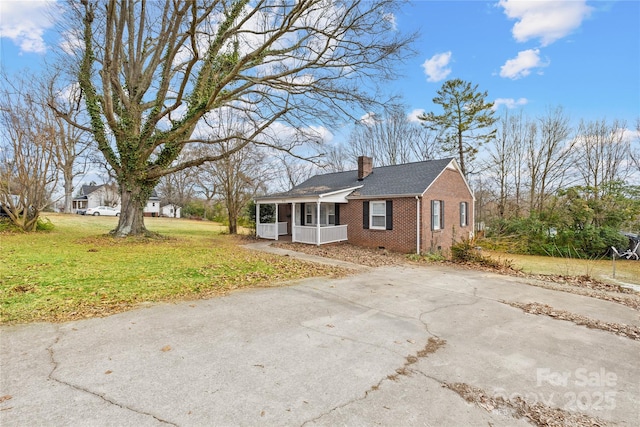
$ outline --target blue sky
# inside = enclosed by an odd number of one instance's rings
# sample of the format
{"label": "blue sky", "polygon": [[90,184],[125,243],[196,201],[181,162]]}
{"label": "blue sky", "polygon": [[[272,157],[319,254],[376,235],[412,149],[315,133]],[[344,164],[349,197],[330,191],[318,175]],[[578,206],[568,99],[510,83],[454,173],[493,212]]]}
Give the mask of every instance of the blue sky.
{"label": "blue sky", "polygon": [[[488,100],[497,102],[499,112],[521,108],[530,116],[542,115],[546,108],[563,107],[574,123],[581,119],[591,120],[604,118],[625,120],[630,128],[640,116],[640,1],[584,1],[580,0],[530,1],[499,0],[501,1],[415,1],[403,8],[395,17],[398,30],[420,30],[421,35],[415,47],[417,55],[403,64],[398,64],[399,79],[390,85],[393,91],[404,98],[408,111],[437,110],[431,101],[444,81],[453,77],[476,83],[481,91],[488,91]],[[43,11],[43,1],[1,0],[0,5],[1,67],[9,72],[36,67],[56,49],[52,22]]]}
{"label": "blue sky", "polygon": [[481,91],[488,91],[489,100],[498,101],[500,113],[506,108],[522,108],[526,114],[533,116],[544,113],[547,107],[562,106],[574,121],[604,118],[626,120],[630,127],[640,115],[640,1],[503,1],[499,2],[471,1],[418,1],[396,18],[398,27],[419,28],[422,35],[417,45],[418,55],[400,69],[405,78],[395,84],[396,90],[403,95],[410,109],[435,109],[431,101],[445,79],[458,78],[478,84]]}

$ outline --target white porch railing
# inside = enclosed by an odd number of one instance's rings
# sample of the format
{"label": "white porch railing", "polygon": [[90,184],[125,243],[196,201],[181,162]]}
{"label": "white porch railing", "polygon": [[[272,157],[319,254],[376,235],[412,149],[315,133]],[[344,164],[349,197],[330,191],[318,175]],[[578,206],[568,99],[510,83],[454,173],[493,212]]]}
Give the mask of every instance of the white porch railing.
{"label": "white porch railing", "polygon": [[[332,226],[320,227],[320,244],[329,243],[347,240],[347,225],[340,225],[338,226]],[[298,242],[310,244],[318,244],[317,233],[318,228],[314,226],[294,226],[294,234],[295,238],[294,242]]]}
{"label": "white porch railing", "polygon": [[287,233],[287,227],[288,223],[286,222],[278,222],[278,235],[286,235]]}
{"label": "white porch railing", "polygon": [[[257,233],[258,237],[268,239],[276,239],[276,223],[261,223],[257,225]],[[278,235],[287,235],[287,222],[278,222],[277,225]]]}

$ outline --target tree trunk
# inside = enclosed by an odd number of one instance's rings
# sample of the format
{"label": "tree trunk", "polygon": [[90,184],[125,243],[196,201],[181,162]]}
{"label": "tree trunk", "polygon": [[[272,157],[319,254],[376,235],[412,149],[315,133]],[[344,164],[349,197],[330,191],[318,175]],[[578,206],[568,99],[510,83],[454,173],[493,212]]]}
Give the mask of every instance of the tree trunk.
{"label": "tree trunk", "polygon": [[228,210],[229,230],[229,234],[233,235],[237,234],[237,217],[230,211],[232,210]]}
{"label": "tree trunk", "polygon": [[143,235],[150,235],[144,224],[144,216],[143,211],[151,192],[146,192],[135,186],[131,186],[132,190],[126,190],[126,185],[122,185],[121,198],[121,208],[118,225],[115,229],[110,233],[116,237],[138,236]]}
{"label": "tree trunk", "polygon": [[462,173],[465,178],[467,178],[466,167],[465,168],[464,158],[463,137],[462,133],[458,131],[458,151],[460,164],[459,165]]}
{"label": "tree trunk", "polygon": [[72,171],[66,169],[63,171],[64,185],[64,213],[67,214],[73,213],[73,175]]}

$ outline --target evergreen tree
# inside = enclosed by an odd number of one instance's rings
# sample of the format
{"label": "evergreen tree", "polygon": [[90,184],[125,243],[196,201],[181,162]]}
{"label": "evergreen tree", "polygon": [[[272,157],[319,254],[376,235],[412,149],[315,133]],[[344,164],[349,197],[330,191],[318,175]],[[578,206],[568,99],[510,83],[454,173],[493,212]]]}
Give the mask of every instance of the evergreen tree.
{"label": "evergreen tree", "polygon": [[443,114],[437,114],[433,112],[426,113],[418,117],[430,129],[439,133],[443,151],[457,156],[460,167],[464,175],[468,175],[470,163],[474,160],[480,146],[494,138],[497,130],[492,127],[497,120],[494,116],[493,103],[486,102],[487,92],[478,92],[478,86],[459,79],[453,79],[445,82],[433,99],[433,103],[442,106]]}

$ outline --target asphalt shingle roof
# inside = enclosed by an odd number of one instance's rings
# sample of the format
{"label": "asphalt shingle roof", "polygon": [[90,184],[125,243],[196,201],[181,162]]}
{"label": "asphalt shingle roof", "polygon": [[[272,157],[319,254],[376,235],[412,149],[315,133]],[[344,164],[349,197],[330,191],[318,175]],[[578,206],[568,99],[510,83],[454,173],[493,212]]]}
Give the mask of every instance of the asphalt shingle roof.
{"label": "asphalt shingle roof", "polygon": [[430,185],[451,162],[452,158],[433,160],[389,166],[374,167],[372,173],[361,181],[357,180],[358,170],[317,175],[298,185],[286,192],[269,195],[265,198],[305,197],[318,195],[360,186],[363,187],[355,191],[354,195],[375,197],[379,196],[402,195],[420,195]]}

